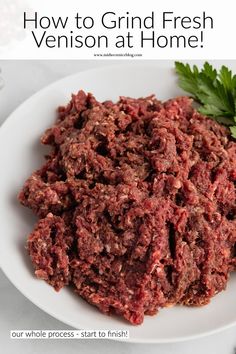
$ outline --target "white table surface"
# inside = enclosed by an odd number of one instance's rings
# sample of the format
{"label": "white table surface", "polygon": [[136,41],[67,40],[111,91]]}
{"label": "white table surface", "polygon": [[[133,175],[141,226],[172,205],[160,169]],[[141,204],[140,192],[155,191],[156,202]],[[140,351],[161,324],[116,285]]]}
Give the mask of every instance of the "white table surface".
{"label": "white table surface", "polygon": [[[142,353],[173,354],[185,354],[189,353],[194,354],[234,354],[236,346],[236,326],[217,334],[195,340],[173,344],[150,345],[123,343],[104,340],[25,340],[12,340],[8,337],[10,329],[70,329],[66,325],[56,320],[39,309],[22,295],[8,280],[0,269],[0,352],[6,354],[20,353],[24,354],[55,353],[59,354],[82,353],[109,353],[116,354],[129,353],[144,354]],[[2,61],[0,64],[1,71],[0,76],[4,81],[4,87],[0,91],[0,123],[2,123],[15,108],[28,97],[43,87],[56,80],[69,74],[91,68],[111,64],[107,61],[24,61],[20,62]],[[160,65],[169,65],[166,61]],[[119,63],[113,60],[113,64]]]}

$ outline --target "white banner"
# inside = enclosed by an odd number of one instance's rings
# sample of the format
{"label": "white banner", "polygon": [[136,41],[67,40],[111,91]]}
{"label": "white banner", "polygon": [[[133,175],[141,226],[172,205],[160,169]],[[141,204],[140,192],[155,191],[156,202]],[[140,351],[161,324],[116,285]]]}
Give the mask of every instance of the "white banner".
{"label": "white banner", "polygon": [[236,59],[236,53],[234,46],[236,29],[235,12],[235,0],[218,1],[206,0],[191,1],[187,0],[166,0],[162,2],[154,0],[143,1],[133,1],[121,0],[114,2],[109,0],[91,1],[83,1],[71,0],[67,1],[51,0],[0,0],[0,59],[7,59],[156,59]]}

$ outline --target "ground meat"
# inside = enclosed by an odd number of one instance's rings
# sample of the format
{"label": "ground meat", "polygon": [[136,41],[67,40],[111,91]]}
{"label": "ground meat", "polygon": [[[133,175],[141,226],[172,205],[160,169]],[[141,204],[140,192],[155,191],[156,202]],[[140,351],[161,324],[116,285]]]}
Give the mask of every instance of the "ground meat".
{"label": "ground meat", "polygon": [[44,219],[40,219],[34,230],[30,235],[27,242],[27,246],[33,263],[35,267],[35,273],[38,278],[46,280],[49,284],[53,285],[56,290],[60,290],[65,285],[69,284],[71,277],[69,266],[69,256],[73,241],[72,233],[68,226],[66,226],[63,219],[58,216],[54,216],[51,212]]}
{"label": "ground meat", "polygon": [[235,192],[236,170],[236,144],[230,137],[228,129],[195,111],[189,98],[179,97],[162,103],[153,96],[137,99],[123,97],[116,103],[109,101],[100,103],[91,95],[80,91],[77,95],[73,95],[69,105],[59,108],[57,121],[41,138],[42,143],[51,146],[51,152],[46,158],[45,164],[26,181],[19,195],[20,202],[31,209],[40,219],[28,239],[28,249],[37,277],[45,280],[57,290],[68,284],[72,285],[78,294],[105,313],[115,313],[122,316],[133,324],[141,324],[145,314],[153,315],[161,308],[177,304],[192,305],[205,305],[217,293],[225,289],[230,272],[236,268],[236,217]]}

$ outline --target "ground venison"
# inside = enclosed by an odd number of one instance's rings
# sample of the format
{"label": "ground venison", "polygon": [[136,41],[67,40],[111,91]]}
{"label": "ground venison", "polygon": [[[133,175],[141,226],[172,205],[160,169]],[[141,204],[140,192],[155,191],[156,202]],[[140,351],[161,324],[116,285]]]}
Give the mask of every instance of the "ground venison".
{"label": "ground venison", "polygon": [[28,249],[37,277],[45,280],[57,290],[68,284],[72,284],[78,294],[105,313],[115,313],[122,316],[133,324],[141,324],[145,314],[153,315],[161,308],[176,304],[195,305],[207,304],[214,295],[226,287],[230,271],[235,270],[236,248],[235,213],[236,145],[230,136],[228,129],[195,111],[189,98],[179,97],[162,103],[153,96],[137,99],[122,96],[116,104],[110,101],[100,103],[92,95],[79,91],[66,107],[59,108],[57,121],[41,138],[42,143],[50,145],[52,150],[43,167],[30,176],[19,195],[20,202],[34,211],[41,218],[28,239]]}

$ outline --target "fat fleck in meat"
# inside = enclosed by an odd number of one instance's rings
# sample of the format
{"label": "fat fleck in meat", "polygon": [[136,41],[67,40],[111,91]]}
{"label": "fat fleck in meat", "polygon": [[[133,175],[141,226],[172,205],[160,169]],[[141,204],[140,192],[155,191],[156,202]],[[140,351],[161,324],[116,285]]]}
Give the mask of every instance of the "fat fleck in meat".
{"label": "fat fleck in meat", "polygon": [[43,134],[41,142],[51,146],[51,151],[42,167],[28,178],[19,195],[20,202],[31,209],[40,219],[28,239],[27,246],[37,277],[45,280],[57,290],[68,284],[72,285],[78,294],[105,313],[117,313],[133,324],[141,324],[145,314],[153,315],[161,308],[177,304],[192,305],[203,305],[208,303],[212,296],[225,289],[231,271],[235,269],[236,220],[235,216],[236,144],[231,138],[228,130],[214,121],[197,113],[193,108],[191,100],[186,97],[178,97],[163,103],[153,96],[137,99],[122,96],[116,104],[110,101],[100,103],[91,95],[82,91],[73,96],[68,106],[59,108],[57,122]]}

